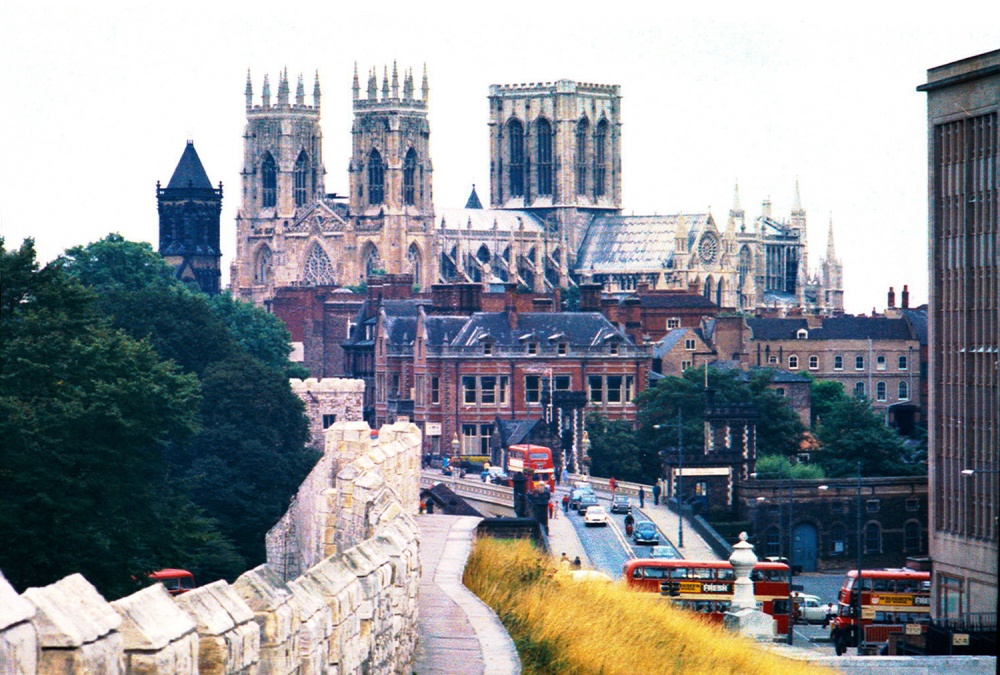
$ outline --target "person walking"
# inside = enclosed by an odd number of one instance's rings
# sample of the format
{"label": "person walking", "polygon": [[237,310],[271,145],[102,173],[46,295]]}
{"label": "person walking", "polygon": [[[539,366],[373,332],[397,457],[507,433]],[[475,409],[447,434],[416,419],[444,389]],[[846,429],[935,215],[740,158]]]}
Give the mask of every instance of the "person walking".
{"label": "person walking", "polygon": [[581,560],[578,554],[574,559],[572,563],[573,568],[578,570],[582,568],[582,564]]}
{"label": "person walking", "polygon": [[639,505],[640,508],[644,508],[644,504],[645,494],[644,489],[641,485],[638,493]]}
{"label": "person walking", "polygon": [[612,476],[609,480],[608,482],[609,488],[613,496],[614,496],[617,487],[617,483],[616,479]]}
{"label": "person walking", "polygon": [[652,487],[652,492],[654,500],[654,505],[658,506],[659,505],[661,490],[660,485],[658,480]]}
{"label": "person walking", "polygon": [[570,560],[565,552],[563,552],[560,559],[559,564],[562,569],[567,569],[572,565]]}
{"label": "person walking", "polygon": [[568,513],[569,503],[570,499],[568,494],[564,494],[562,498],[562,506],[564,513]]}

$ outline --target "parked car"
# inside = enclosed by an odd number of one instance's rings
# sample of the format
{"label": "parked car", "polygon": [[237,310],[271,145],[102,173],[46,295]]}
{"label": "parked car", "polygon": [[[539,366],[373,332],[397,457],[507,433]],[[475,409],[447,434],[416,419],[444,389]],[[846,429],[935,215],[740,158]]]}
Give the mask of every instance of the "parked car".
{"label": "parked car", "polygon": [[650,521],[637,522],[634,528],[632,537],[635,544],[649,544],[654,546],[659,544],[659,536],[655,525]]}
{"label": "parked car", "polygon": [[595,505],[587,508],[584,517],[585,526],[598,525],[608,526],[609,513],[601,506]]}
{"label": "parked car", "polygon": [[631,499],[627,496],[622,495],[618,495],[613,498],[610,509],[611,513],[630,513],[632,509]]}
{"label": "parked car", "polygon": [[577,508],[577,512],[581,515],[585,515],[585,514],[589,507],[597,506],[599,502],[597,496],[591,493],[585,493],[580,496]]}
{"label": "parked car", "polygon": [[664,558],[675,559],[679,557],[676,551],[671,546],[661,545],[655,545],[651,547],[648,558]]}
{"label": "parked car", "polygon": [[795,603],[796,611],[796,620],[803,623],[818,624],[825,624],[829,610],[829,605],[822,603],[818,596],[806,594],[798,594],[793,599]]}
{"label": "parked car", "polygon": [[586,491],[576,488],[578,489],[573,489],[570,493],[570,500],[569,505],[570,509],[574,510],[578,509],[580,499]]}

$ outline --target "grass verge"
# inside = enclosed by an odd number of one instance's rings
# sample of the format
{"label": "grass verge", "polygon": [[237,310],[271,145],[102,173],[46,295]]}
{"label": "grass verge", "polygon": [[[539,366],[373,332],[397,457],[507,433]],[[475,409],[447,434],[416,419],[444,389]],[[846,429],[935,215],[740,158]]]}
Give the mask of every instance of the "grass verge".
{"label": "grass verge", "polygon": [[464,573],[464,584],[495,610],[517,646],[524,675],[601,674],[653,675],[663,673],[721,675],[774,675],[834,672],[781,657],[702,619],[696,614],[673,608],[659,596],[627,590],[622,584],[574,582],[527,541],[482,538],[475,543]]}

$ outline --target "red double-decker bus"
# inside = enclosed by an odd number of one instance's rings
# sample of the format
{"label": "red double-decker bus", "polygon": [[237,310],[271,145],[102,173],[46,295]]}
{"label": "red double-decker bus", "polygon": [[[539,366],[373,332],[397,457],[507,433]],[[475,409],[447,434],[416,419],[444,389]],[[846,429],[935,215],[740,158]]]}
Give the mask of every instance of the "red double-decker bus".
{"label": "red double-decker bus", "polygon": [[531,470],[531,485],[526,487],[532,491],[546,487],[553,493],[555,489],[555,475],[551,449],[543,446],[524,444],[508,446],[507,473],[512,476],[516,473],[524,473],[528,466]]}
{"label": "red double-decker bus", "polygon": [[[641,591],[656,592],[669,597],[674,604],[690,610],[702,613],[721,623],[724,614],[730,607],[734,591],[735,573],[729,561],[697,561],[678,559],[633,559],[626,562],[623,568],[623,576],[628,587]],[[790,577],[790,567],[783,563],[762,561],[757,563],[751,573],[755,598],[762,611],[774,617],[779,635],[788,633],[788,604]]]}
{"label": "red double-decker bus", "polygon": [[857,628],[859,624],[864,632],[862,638],[865,643],[887,643],[891,632],[904,632],[906,624],[927,624],[930,617],[930,573],[905,568],[861,570],[860,599],[860,621],[858,615],[858,570],[848,572],[839,591],[837,614],[834,618],[833,637],[838,654],[843,653],[848,646],[857,646]]}

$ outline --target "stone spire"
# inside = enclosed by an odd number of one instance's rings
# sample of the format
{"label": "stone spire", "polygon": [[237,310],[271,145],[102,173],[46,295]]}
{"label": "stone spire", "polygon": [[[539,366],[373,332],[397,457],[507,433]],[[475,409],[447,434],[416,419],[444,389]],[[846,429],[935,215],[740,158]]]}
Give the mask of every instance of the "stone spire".
{"label": "stone spire", "polygon": [[253,89],[250,69],[248,67],[246,85],[245,89],[246,107],[248,109],[252,108]]}
{"label": "stone spire", "polygon": [[263,82],[262,103],[264,107],[270,107],[270,101],[271,95],[269,79],[269,75],[265,73]]}
{"label": "stone spire", "polygon": [[384,66],[383,72],[382,89],[382,100],[388,100],[390,91],[389,87],[388,72],[387,66]]}
{"label": "stone spire", "polygon": [[373,101],[377,99],[377,80],[376,71],[374,67],[370,68],[367,90],[367,99]]}
{"label": "stone spire", "polygon": [[393,99],[399,99],[399,83],[397,63],[394,59],[392,74],[391,87],[391,95]]}
{"label": "stone spire", "polygon": [[278,93],[278,106],[287,106],[289,102],[289,87],[287,71],[287,67],[285,67],[282,72],[279,80]]}
{"label": "stone spire", "polygon": [[429,97],[429,89],[427,67],[425,62],[423,67],[422,90],[422,100],[427,102]]}
{"label": "stone spire", "polygon": [[[321,97],[320,78],[319,80],[318,68],[315,72],[314,80],[313,95],[313,101],[314,105],[318,110],[320,107]],[[355,74],[355,83],[356,81],[356,72]]]}
{"label": "stone spire", "polygon": [[353,100],[358,100],[360,95],[360,90],[358,73],[357,62],[356,60],[354,63],[354,69],[352,89]]}
{"label": "stone spire", "polygon": [[834,239],[834,232],[832,218],[832,213],[831,211],[829,218],[827,247],[826,256],[827,260],[832,261],[836,259]]}
{"label": "stone spire", "polygon": [[729,216],[727,224],[727,231],[734,232],[738,226],[740,232],[745,232],[745,213],[742,208],[740,200],[738,182],[736,182],[734,190],[733,204],[729,212]]}
{"label": "stone spire", "polygon": [[404,77],[403,92],[404,99],[409,100],[413,100],[414,88],[414,84],[413,80],[412,69],[407,69]]}
{"label": "stone spire", "polygon": [[802,206],[800,193],[799,182],[796,178],[795,185],[793,206],[791,212],[792,216],[805,216],[805,212]]}
{"label": "stone spire", "polygon": [[296,93],[296,105],[301,106],[305,104],[305,100],[304,81],[301,73],[298,78]]}

